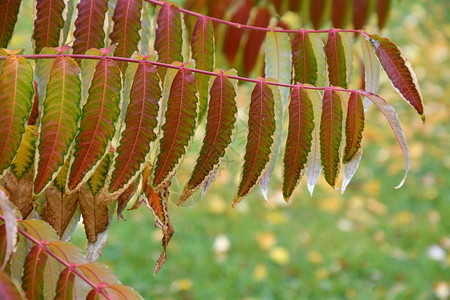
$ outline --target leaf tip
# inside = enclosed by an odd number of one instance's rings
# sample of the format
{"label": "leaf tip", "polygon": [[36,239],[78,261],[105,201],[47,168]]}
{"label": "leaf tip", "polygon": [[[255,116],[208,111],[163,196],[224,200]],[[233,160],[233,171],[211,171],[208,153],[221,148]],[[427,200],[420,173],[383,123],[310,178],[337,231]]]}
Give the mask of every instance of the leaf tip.
{"label": "leaf tip", "polygon": [[425,123],[426,119],[425,115],[423,112],[421,115],[420,113],[420,118],[421,118],[423,125]]}

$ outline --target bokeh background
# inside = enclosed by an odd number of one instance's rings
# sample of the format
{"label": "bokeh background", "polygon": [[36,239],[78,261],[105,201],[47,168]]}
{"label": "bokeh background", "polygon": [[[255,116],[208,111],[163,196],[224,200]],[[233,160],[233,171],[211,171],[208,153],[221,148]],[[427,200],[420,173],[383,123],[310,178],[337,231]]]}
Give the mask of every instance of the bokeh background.
{"label": "bokeh background", "polygon": [[[271,180],[268,205],[257,188],[235,208],[230,207],[239,177],[245,137],[245,116],[241,119],[233,149],[225,160],[205,198],[181,207],[175,205],[178,187],[174,186],[169,209],[175,233],[167,251],[168,260],[157,276],[153,277],[154,264],[162,249],[160,229],[155,228],[150,210],[144,207],[123,213],[127,221],[113,222],[106,247],[100,260],[114,270],[123,283],[133,287],[147,299],[448,299],[450,284],[450,112],[449,108],[450,88],[450,3],[445,0],[397,1],[393,5],[387,28],[380,32],[402,48],[416,72],[423,95],[427,122],[423,125],[416,112],[397,95],[384,74],[381,78],[379,94],[395,106],[407,136],[411,159],[411,170],[404,186],[397,190],[393,188],[402,179],[404,168],[403,157],[394,136],[382,115],[373,107],[368,111],[364,136],[364,154],[358,171],[343,196],[320,179],[311,198],[304,178],[288,205],[281,199],[281,167],[277,167]],[[20,19],[10,48],[26,48],[31,53],[32,0],[23,2],[22,13],[31,17]],[[181,179],[190,171],[201,140],[201,128],[180,172]],[[245,112],[252,86],[242,85],[238,99],[241,111]],[[75,231],[73,241],[80,246],[86,246],[82,226]],[[373,15],[367,27],[368,32],[377,32],[376,21]]]}

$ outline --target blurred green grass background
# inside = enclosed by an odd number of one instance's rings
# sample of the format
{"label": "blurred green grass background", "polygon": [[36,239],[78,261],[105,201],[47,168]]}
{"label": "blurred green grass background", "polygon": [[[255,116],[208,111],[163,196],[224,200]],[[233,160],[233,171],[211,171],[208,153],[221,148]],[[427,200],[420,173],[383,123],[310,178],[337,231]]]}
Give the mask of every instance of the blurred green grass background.
{"label": "blurred green grass background", "polygon": [[[344,195],[331,189],[321,177],[311,199],[304,178],[288,205],[283,202],[281,195],[281,167],[277,167],[272,178],[269,193],[270,207],[266,204],[258,187],[233,210],[230,204],[239,178],[243,145],[235,145],[220,169],[216,179],[203,200],[187,207],[175,207],[176,192],[169,208],[175,234],[167,250],[168,260],[154,279],[153,274],[154,265],[162,249],[160,230],[155,228],[151,212],[146,208],[123,213],[127,221],[113,222],[108,241],[100,261],[111,267],[123,283],[134,287],[146,299],[447,299],[449,294],[450,274],[448,267],[450,262],[450,134],[449,111],[450,83],[449,39],[450,31],[450,4],[446,1],[420,1],[394,1],[387,28],[380,33],[400,46],[416,71],[423,94],[427,122],[422,124],[419,117],[395,92],[386,77],[382,75],[379,94],[395,106],[399,114],[409,145],[411,160],[411,170],[404,186],[396,191],[393,187],[402,179],[404,164],[402,154],[387,123],[374,106],[370,109],[366,118],[364,153],[359,169]],[[31,18],[21,18],[11,48],[27,48],[26,52],[31,52]],[[182,167],[181,177],[190,170],[198,148],[201,134],[197,134],[197,140]],[[238,99],[243,108],[248,104],[251,87],[243,85]],[[84,231],[80,225],[72,239],[78,244],[85,246]],[[21,13],[32,15],[32,1],[24,1]],[[373,16],[367,28],[368,32],[377,32]]]}

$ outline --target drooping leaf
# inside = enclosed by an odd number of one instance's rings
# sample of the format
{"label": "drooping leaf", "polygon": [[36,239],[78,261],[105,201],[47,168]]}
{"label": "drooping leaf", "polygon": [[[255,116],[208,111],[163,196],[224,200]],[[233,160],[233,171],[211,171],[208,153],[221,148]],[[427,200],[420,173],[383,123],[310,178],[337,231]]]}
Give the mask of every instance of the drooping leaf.
{"label": "drooping leaf", "polygon": [[339,151],[342,135],[342,112],[341,101],[339,93],[331,88],[327,88],[324,92],[322,108],[322,112],[320,130],[320,137],[321,159],[326,181],[333,187],[334,187],[338,171],[339,171]]}
{"label": "drooping leaf", "polygon": [[98,62],[91,86],[89,90],[89,97],[84,107],[78,133],[75,144],[75,149],[68,182],[68,188],[71,190],[79,188],[93,173],[103,157],[108,153],[110,144],[116,130],[120,112],[120,103],[121,77],[119,68],[115,61],[110,60],[105,57]]}
{"label": "drooping leaf", "polygon": [[397,114],[394,108],[382,98],[374,94],[366,94],[367,98],[371,100],[383,114],[387,120],[395,135],[397,140],[398,141],[403,153],[406,165],[405,174],[401,182],[396,188],[400,188],[404,183],[406,179],[409,169],[409,154],[406,139],[400,122]]}
{"label": "drooping leaf", "polygon": [[33,165],[36,147],[37,133],[37,127],[32,125],[27,125],[20,145],[16,155],[10,169],[14,176],[19,180],[27,174],[31,169]]}
{"label": "drooping leaf", "polygon": [[321,122],[321,118],[322,96],[317,90],[311,90],[307,92],[310,97],[313,108],[314,114],[314,128],[312,134],[311,150],[307,164],[306,172],[308,189],[312,197],[315,185],[319,177],[322,170],[320,152],[320,139],[319,132]]}
{"label": "drooping leaf", "polygon": [[[142,1],[138,0],[117,0],[117,1],[112,19],[114,23],[114,27],[110,37],[112,44],[117,43],[114,53],[114,56],[124,57],[129,58],[137,49],[138,43],[140,38],[139,31],[141,28],[141,24],[140,20],[141,16]],[[119,62],[118,65],[124,75],[127,66],[127,62]]]}
{"label": "drooping leaf", "polygon": [[27,125],[35,125],[37,120],[39,116],[39,101],[38,86],[36,81],[33,82],[34,89],[34,93],[32,109],[31,110]]}
{"label": "drooping leaf", "polygon": [[144,1],[143,3],[143,7],[141,19],[141,23],[142,29],[140,35],[141,37],[140,42],[140,46],[138,47],[143,55],[150,55],[150,49],[153,49],[154,33],[153,22],[154,24],[153,16],[155,13],[155,7],[152,3]]}
{"label": "drooping leaf", "polygon": [[78,16],[75,22],[75,30],[73,34],[75,39],[73,46],[73,54],[84,54],[88,50],[92,48],[102,48],[104,45],[105,34],[104,29],[105,14],[108,8],[108,0],[81,0],[77,6]]}
{"label": "drooping leaf", "polygon": [[32,105],[34,89],[33,82],[33,73],[31,65],[26,59],[12,55],[7,58],[0,74],[0,124],[2,124],[0,131],[0,175],[11,165],[19,147],[27,124]]}
{"label": "drooping leaf", "polygon": [[43,47],[56,47],[59,45],[60,33],[64,25],[64,20],[62,14],[64,10],[65,6],[64,0],[36,0],[36,18],[34,22],[34,29],[33,36],[35,53],[40,53]]}
{"label": "drooping leaf", "polygon": [[[155,49],[158,53],[159,58],[158,61],[162,63],[170,64],[176,61],[183,62],[182,51],[182,32],[180,12],[178,6],[164,2],[158,14],[155,41]],[[161,78],[164,79],[166,72],[166,68],[159,68],[159,73]]]}
{"label": "drooping leaf", "polygon": [[357,154],[361,147],[362,133],[364,126],[364,109],[361,95],[356,92],[352,92],[349,99],[348,103],[346,121],[345,131],[346,135],[346,143],[344,155],[343,159],[343,163],[347,163],[351,161]]}
{"label": "drooping leaf", "polygon": [[[244,74],[247,76],[252,71],[256,64],[259,54],[261,46],[264,41],[266,34],[264,31],[252,30],[248,32],[248,36],[244,50],[243,58]],[[263,7],[257,8],[255,17],[252,26],[265,28],[269,25],[271,17],[271,13],[268,9]]]}
{"label": "drooping leaf", "polygon": [[113,169],[109,191],[113,192],[126,189],[130,182],[134,181],[141,171],[145,163],[149,159],[150,147],[150,143],[155,140],[156,136],[154,131],[157,125],[157,121],[159,108],[159,101],[161,97],[160,79],[155,67],[144,61],[139,63],[130,92],[130,104],[128,105],[126,118],[124,123],[125,127],[121,134],[120,143],[115,153]]}
{"label": "drooping leaf", "polygon": [[0,296],[5,300],[19,300],[23,299],[23,296],[11,279],[4,271],[0,271]]}
{"label": "drooping leaf", "polygon": [[306,89],[301,86],[297,86],[292,89],[291,96],[291,100],[289,106],[289,126],[285,149],[283,175],[283,197],[287,202],[300,181],[303,170],[305,167],[311,147],[312,137],[313,139],[312,133],[314,129],[314,110],[310,98]]}
{"label": "drooping leaf", "polygon": [[[100,257],[104,248],[106,245],[108,235],[114,212],[115,206],[115,202],[107,202],[108,214],[109,218],[108,219],[108,223],[104,231],[100,232],[96,232],[96,241],[94,242],[89,241],[86,250],[86,258],[89,262],[93,262],[97,261]],[[101,230],[100,226],[98,230]]]}
{"label": "drooping leaf", "polygon": [[[369,40],[364,37],[366,36],[361,35],[360,40],[362,51],[364,64],[365,76],[365,90],[372,93],[376,93],[378,89],[379,78],[380,72],[380,66],[377,59],[373,48]],[[366,111],[372,102],[366,98],[364,101],[364,107]]]}
{"label": "drooping leaf", "polygon": [[74,291],[75,275],[71,270],[70,268],[65,268],[60,274],[57,282],[56,295],[54,299],[60,300],[73,299],[74,299]]}
{"label": "drooping leaf", "polygon": [[332,0],[331,9],[331,16],[332,26],[336,28],[343,28],[345,24],[345,20],[347,12],[347,10],[348,0]]}
{"label": "drooping leaf", "polygon": [[194,75],[188,70],[181,68],[176,75],[172,83],[166,112],[165,113],[165,122],[162,128],[163,134],[159,144],[159,152],[154,169],[153,178],[153,185],[156,190],[169,181],[187,150],[195,132],[198,104],[198,100],[196,96],[196,85]]}
{"label": "drooping leaf", "polygon": [[[40,59],[36,61],[35,75],[35,79],[37,83],[37,87],[39,96],[39,110],[42,111],[43,102],[45,97],[46,89],[54,59]],[[58,49],[45,47],[41,50],[40,54],[58,54]]]}
{"label": "drooping leaf", "polygon": [[232,135],[236,120],[237,114],[237,108],[235,99],[236,93],[232,83],[225,75],[221,73],[217,76],[212,85],[210,91],[210,101],[207,118],[206,131],[201,150],[191,176],[178,202],[178,206],[186,200],[198,189],[218,166],[225,155],[232,141]]}
{"label": "drooping leaf", "polygon": [[5,250],[3,258],[3,261],[0,261],[1,265],[1,270],[4,270],[10,258],[14,248],[17,241],[17,223],[15,213],[9,201],[7,196],[4,191],[0,188],[0,205],[1,215],[3,216],[3,220],[5,233],[5,244],[6,242]]}
{"label": "drooping leaf", "polygon": [[0,47],[7,48],[10,40],[12,37],[13,32],[18,15],[21,2],[21,0],[5,0],[0,2]]}
{"label": "drooping leaf", "polygon": [[22,281],[22,287],[28,299],[44,299],[43,288],[43,280],[44,268],[48,258],[48,256],[44,249],[39,245],[34,245],[31,249],[25,261],[24,270]]}
{"label": "drooping leaf", "polygon": [[[270,31],[266,33],[265,52],[265,78],[273,78],[280,83],[291,84],[291,72],[292,60],[291,45],[289,35],[286,33]],[[290,89],[285,87],[280,87],[282,99],[283,107],[285,107],[289,99]]]}
{"label": "drooping leaf", "polygon": [[108,153],[102,160],[91,177],[88,179],[87,183],[89,186],[89,188],[93,195],[96,195],[106,184],[107,178],[110,168],[113,154],[112,153]]}
{"label": "drooping leaf", "polygon": [[315,34],[311,34],[309,37],[313,50],[316,59],[317,67],[317,82],[312,85],[321,86],[329,86],[327,65],[326,62],[326,58],[324,48],[324,43],[320,35]]}
{"label": "drooping leaf", "polygon": [[350,86],[351,82],[352,75],[353,69],[353,47],[352,42],[354,38],[353,39],[353,34],[348,32],[341,32],[343,33],[338,33],[340,34],[343,47],[345,56],[346,74],[346,80],[347,86]]}
{"label": "drooping leaf", "polygon": [[97,241],[97,236],[101,233],[106,230],[109,222],[109,212],[107,200],[108,196],[105,190],[101,191],[94,196],[86,184],[79,189],[80,197],[79,202],[86,234],[89,242],[94,243]]}
{"label": "drooping leaf", "polygon": [[[243,31],[241,28],[237,28],[233,26],[227,26],[224,39],[223,47],[223,51],[230,65],[233,61],[238,51],[241,40],[242,39]],[[253,0],[243,0],[240,4],[233,12],[231,18],[231,22],[243,24],[247,24],[250,14],[250,12],[254,4]]]}
{"label": "drooping leaf", "polygon": [[31,169],[27,174],[19,179],[12,173],[8,172],[7,171],[3,178],[4,180],[4,188],[9,192],[9,198],[10,202],[14,204],[20,213],[23,218],[25,218],[29,215],[33,208],[33,202],[34,198],[32,197],[33,183],[33,174]]}
{"label": "drooping leaf", "polygon": [[125,219],[122,214],[127,205],[131,199],[137,196],[136,191],[136,184],[138,180],[137,178],[136,181],[131,183],[125,191],[118,197],[117,202],[117,211],[116,209],[118,221],[121,219]]}
{"label": "drooping leaf", "polygon": [[311,0],[310,3],[310,15],[312,24],[314,29],[319,29],[321,26],[324,18],[323,17],[325,9],[326,1],[327,0]]}
{"label": "drooping leaf", "polygon": [[[212,71],[214,68],[214,31],[212,21],[204,16],[198,18],[193,31],[191,43],[192,47],[192,57],[196,63],[196,68],[201,70]],[[209,76],[204,74],[196,73],[195,76],[199,93],[199,122],[201,121],[207,108],[208,98]]]}
{"label": "drooping leaf", "polygon": [[390,10],[391,4],[391,0],[376,0],[376,9],[378,17],[378,27],[381,31],[384,28],[388,18]]}
{"label": "drooping leaf", "polygon": [[380,37],[377,35],[370,35],[370,41],[375,49],[375,52],[383,68],[387,74],[397,92],[411,105],[414,107],[421,117],[424,122],[425,120],[422,97],[417,78],[410,64],[399,48],[388,39]]}
{"label": "drooping leaf", "polygon": [[77,126],[81,113],[80,104],[81,98],[81,94],[79,73],[80,71],[75,61],[68,57],[60,56],[53,62],[50,78],[47,87],[46,96],[43,105],[43,111],[39,130],[38,153],[36,164],[36,173],[34,191],[37,194],[41,193],[54,179],[63,165],[68,156],[74,140],[77,130]]}
{"label": "drooping leaf", "polygon": [[70,30],[71,32],[73,14],[75,10],[75,7],[78,2],[78,0],[65,0],[66,4],[65,14],[64,14],[63,18],[65,19],[63,27],[62,38],[62,44],[66,44],[71,42],[72,41],[68,41],[69,33]]}
{"label": "drooping leaf", "polygon": [[362,156],[363,149],[362,146],[360,150],[352,160],[345,164],[344,175],[341,186],[341,194],[343,195],[347,187],[357,170]]}
{"label": "drooping leaf", "polygon": [[330,84],[334,86],[339,86],[343,88],[347,88],[347,77],[346,60],[342,38],[340,34],[335,28],[330,29],[328,35],[328,39],[325,48],[325,52],[327,60]]}
{"label": "drooping leaf", "polygon": [[76,210],[79,199],[79,195],[78,192],[68,195],[63,192],[53,185],[50,185],[45,191],[47,201],[41,214],[41,218],[50,224],[54,228],[57,233],[59,237],[62,237],[66,228],[73,216]]}
{"label": "drooping leaf", "polygon": [[295,34],[292,44],[292,55],[293,65],[295,72],[294,81],[301,83],[308,83],[314,85],[316,84],[318,76],[318,69],[316,57],[313,48],[308,31],[302,30]]}
{"label": "drooping leaf", "polygon": [[241,179],[237,193],[233,200],[233,206],[240,202],[256,185],[269,163],[273,151],[273,137],[276,128],[275,119],[275,106],[273,93],[269,85],[261,80],[256,84],[251,96],[250,111],[249,110],[248,131],[247,142]]}
{"label": "drooping leaf", "polygon": [[368,16],[369,14],[369,4],[370,0],[353,0],[353,25],[354,29],[361,29],[366,25]]}

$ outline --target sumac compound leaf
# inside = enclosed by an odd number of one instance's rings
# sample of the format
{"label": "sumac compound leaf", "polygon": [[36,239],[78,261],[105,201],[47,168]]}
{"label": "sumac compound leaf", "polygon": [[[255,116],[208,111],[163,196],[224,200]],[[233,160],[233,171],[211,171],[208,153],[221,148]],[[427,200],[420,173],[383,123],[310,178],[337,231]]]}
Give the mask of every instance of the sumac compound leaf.
{"label": "sumac compound leaf", "polygon": [[75,145],[75,150],[73,156],[73,163],[70,170],[68,188],[72,190],[77,188],[88,179],[90,175],[94,172],[97,165],[109,150],[110,143],[115,133],[116,127],[120,112],[120,104],[121,76],[119,68],[116,62],[105,57],[98,62],[94,76],[89,91],[89,96],[85,105],[83,111],[78,134]]}
{"label": "sumac compound leaf", "polygon": [[48,258],[47,254],[43,248],[39,245],[34,245],[31,249],[27,256],[25,261],[22,282],[22,287],[28,299],[44,299],[43,286],[43,282],[44,268]]}
{"label": "sumac compound leaf", "polygon": [[[164,2],[158,14],[155,41],[155,49],[158,53],[158,61],[162,63],[170,64],[175,61],[183,62],[182,51],[182,30],[180,12],[178,6]],[[166,72],[166,68],[159,68],[159,73],[161,78],[164,79]]]}
{"label": "sumac compound leaf", "polygon": [[356,92],[352,92],[348,101],[346,123],[345,129],[346,137],[346,144],[344,152],[343,162],[347,163],[353,159],[361,148],[362,133],[364,128],[364,108],[361,95]]}
{"label": "sumac compound leaf", "polygon": [[179,205],[192,195],[206,180],[220,163],[232,141],[232,133],[235,125],[237,114],[237,108],[235,100],[236,92],[231,81],[225,76],[221,72],[214,81],[211,87],[210,94],[211,98],[208,110],[206,132],[201,149],[191,176],[178,202]]}
{"label": "sumac compound leaf", "polygon": [[7,58],[0,73],[0,131],[0,176],[5,169],[9,167],[17,153],[19,147],[26,127],[32,106],[34,89],[33,82],[33,71],[31,65],[26,59],[12,55]]}
{"label": "sumac compound leaf", "polygon": [[[243,62],[244,68],[244,74],[247,75],[252,71],[258,59],[261,46],[264,41],[266,34],[264,31],[254,30],[250,30],[248,36],[244,50]],[[252,25],[253,26],[266,28],[270,24],[271,14],[267,8],[261,7],[257,9],[255,18]]]}
{"label": "sumac compound leaf", "polygon": [[21,0],[5,0],[0,2],[0,47],[7,48],[9,42],[12,36],[14,28],[17,18],[19,11]]}
{"label": "sumac compound leaf", "polygon": [[36,18],[34,22],[34,30],[33,37],[35,45],[35,53],[40,53],[43,47],[58,47],[61,29],[64,25],[64,20],[62,14],[65,7],[64,0],[36,0]]}
{"label": "sumac compound leaf", "polygon": [[56,293],[55,300],[59,300],[74,299],[74,289],[75,275],[71,270],[70,268],[65,268],[60,274],[57,283]]}
{"label": "sumac compound leaf", "polygon": [[78,16],[75,22],[75,30],[73,34],[75,39],[73,46],[73,52],[76,54],[84,54],[88,50],[92,48],[102,48],[104,45],[105,34],[103,26],[104,26],[105,14],[108,8],[108,0],[81,0],[77,7],[78,12]]}
{"label": "sumac compound leaf", "polygon": [[316,84],[318,76],[318,69],[316,57],[313,48],[308,32],[303,29],[295,34],[294,38],[292,42],[292,55],[293,65],[295,72],[294,81],[301,83],[308,83],[314,85]]}
{"label": "sumac compound leaf", "polygon": [[383,114],[388,122],[394,133],[403,153],[406,165],[405,174],[402,180],[399,185],[394,188],[400,188],[404,183],[406,179],[409,169],[409,154],[406,139],[397,114],[394,108],[382,98],[374,94],[366,94],[367,98],[371,100]]}
{"label": "sumac compound leaf", "polygon": [[275,109],[274,96],[269,85],[261,80],[256,84],[251,96],[248,125],[248,133],[246,149],[241,179],[237,193],[233,200],[233,206],[240,202],[255,186],[258,182],[264,171],[268,165],[272,154],[274,140],[273,136],[275,132]]}
{"label": "sumac compound leaf", "polygon": [[309,153],[311,148],[312,134],[314,127],[314,113],[312,104],[306,89],[300,86],[297,86],[292,89],[291,96],[291,100],[289,106],[289,122],[288,133],[284,158],[283,179],[283,196],[286,201],[288,201],[299,182],[304,168],[305,168]]}
{"label": "sumac compound leaf", "polygon": [[375,49],[375,52],[383,68],[387,74],[397,92],[410,104],[414,107],[421,117],[424,122],[425,120],[422,96],[418,85],[417,78],[410,64],[399,48],[388,39],[380,37],[377,35],[370,35],[370,40]]}
{"label": "sumac compound leaf", "polygon": [[[233,26],[227,26],[225,36],[224,38],[223,51],[230,65],[232,63],[238,51],[241,40],[243,34],[243,30],[241,28],[237,28]],[[231,21],[237,23],[243,24],[247,24],[250,14],[250,12],[254,4],[253,0],[245,0],[240,3],[241,5],[234,10],[231,17]]]}
{"label": "sumac compound leaf", "polygon": [[[214,67],[214,31],[212,21],[204,16],[198,18],[194,28],[191,41],[192,53],[192,57],[195,61],[197,69],[212,71]],[[208,98],[209,76],[204,74],[196,73],[195,76],[199,93],[199,121],[201,120],[207,108]]]}
{"label": "sumac compound leaf", "polygon": [[330,84],[334,86],[339,86],[343,88],[347,88],[347,79],[346,60],[345,55],[344,48],[341,35],[336,29],[333,28],[329,30],[327,44],[326,42],[325,50],[328,66]]}
{"label": "sumac compound leaf", "polygon": [[194,75],[188,70],[181,68],[176,75],[172,83],[165,116],[165,124],[162,126],[163,134],[159,144],[159,152],[154,169],[153,178],[153,186],[156,190],[170,179],[174,173],[181,160],[182,156],[186,153],[188,146],[194,135],[196,124],[198,101],[196,95],[196,84]]}
{"label": "sumac compound leaf", "polygon": [[41,193],[53,180],[63,165],[72,147],[77,130],[78,123],[81,113],[80,105],[81,99],[81,84],[79,76],[80,71],[75,61],[69,57],[59,56],[53,63],[45,98],[43,105],[43,109],[39,131],[38,152],[39,156],[36,162],[36,171],[34,191],[37,194]]}
{"label": "sumac compound leaf", "polygon": [[324,92],[322,108],[322,112],[320,130],[320,137],[321,159],[326,181],[332,186],[334,187],[339,167],[339,151],[342,134],[342,112],[341,101],[339,93],[331,88],[327,88]]}
{"label": "sumac compound leaf", "polygon": [[124,124],[125,128],[121,134],[120,144],[115,153],[113,172],[109,189],[112,192],[125,189],[131,181],[133,181],[140,172],[148,158],[150,151],[150,143],[154,141],[156,137],[154,130],[157,125],[157,121],[159,109],[159,101],[161,97],[160,79],[155,67],[144,61],[139,63],[130,92],[130,102],[128,106]]}
{"label": "sumac compound leaf", "polygon": [[4,271],[0,271],[0,296],[5,300],[14,300],[23,299],[23,297],[21,293],[16,286],[12,281],[10,276],[6,273]]}
{"label": "sumac compound leaf", "polygon": [[354,29],[362,29],[366,23],[367,21],[369,8],[369,4],[370,0],[353,0],[353,25]]}
{"label": "sumac compound leaf", "polygon": [[391,0],[376,0],[376,9],[378,17],[378,27],[380,30],[383,29],[387,21],[389,15],[391,4]]}
{"label": "sumac compound leaf", "polygon": [[[112,44],[117,43],[113,56],[117,56],[129,58],[137,48],[140,37],[138,32],[141,28],[141,16],[142,0],[117,0],[117,1],[112,19],[114,23],[114,27],[110,37]],[[119,62],[118,65],[124,75],[127,66],[127,62]]]}

